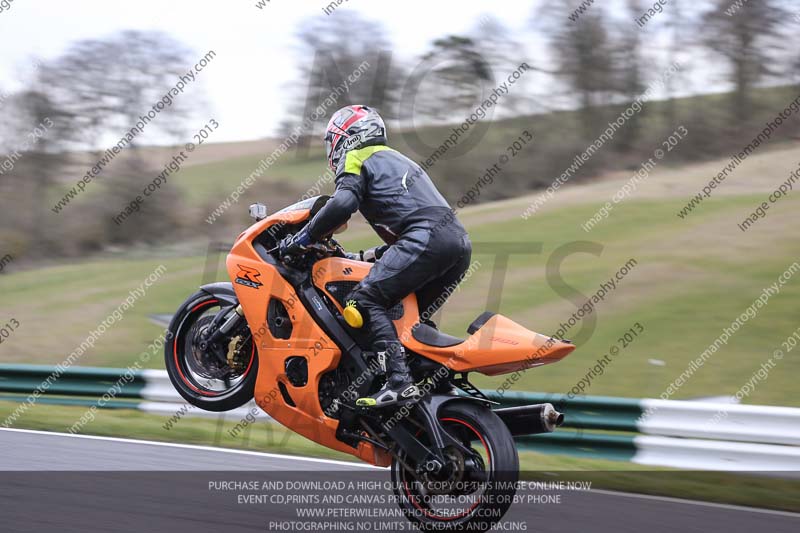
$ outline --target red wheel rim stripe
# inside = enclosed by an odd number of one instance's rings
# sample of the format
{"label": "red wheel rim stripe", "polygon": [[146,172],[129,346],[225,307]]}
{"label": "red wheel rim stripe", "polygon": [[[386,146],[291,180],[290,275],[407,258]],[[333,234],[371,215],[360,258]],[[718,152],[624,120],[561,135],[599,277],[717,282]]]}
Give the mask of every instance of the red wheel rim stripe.
{"label": "red wheel rim stripe", "polygon": [[[421,507],[412,496],[408,487],[408,483],[404,481],[404,488],[407,495],[412,504],[424,514],[430,518],[441,521],[449,521],[456,520],[468,515],[481,503],[480,499],[467,510],[463,513],[459,515],[451,517],[442,517],[433,515],[427,510]],[[489,460],[489,466],[491,466],[491,450],[487,445],[481,434],[473,427],[469,424],[461,420],[450,418],[440,419],[443,422],[449,421],[458,423],[463,425],[470,429],[480,440],[487,452]]]}

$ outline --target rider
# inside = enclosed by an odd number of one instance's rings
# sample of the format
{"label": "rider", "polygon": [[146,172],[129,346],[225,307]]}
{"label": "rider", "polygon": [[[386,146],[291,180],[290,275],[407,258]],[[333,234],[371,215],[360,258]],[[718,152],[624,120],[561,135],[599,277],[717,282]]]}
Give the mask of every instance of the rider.
{"label": "rider", "polygon": [[395,404],[399,401],[419,399],[421,392],[413,382],[405,357],[405,352],[388,311],[409,294],[416,293],[423,321],[434,314],[462,279],[470,264],[471,244],[466,231],[424,170],[410,159],[387,146],[385,124],[375,109],[362,105],[351,105],[338,110],[329,121],[324,139],[329,167],[336,173],[336,190],[330,200],[302,230],[281,242],[281,253],[293,255],[309,244],[323,239],[345,223],[357,209],[387,244],[359,254],[361,259],[377,259],[376,263],[350,296],[367,319],[373,344],[380,361],[385,361],[386,385],[374,395],[357,401],[360,406],[382,406]]}

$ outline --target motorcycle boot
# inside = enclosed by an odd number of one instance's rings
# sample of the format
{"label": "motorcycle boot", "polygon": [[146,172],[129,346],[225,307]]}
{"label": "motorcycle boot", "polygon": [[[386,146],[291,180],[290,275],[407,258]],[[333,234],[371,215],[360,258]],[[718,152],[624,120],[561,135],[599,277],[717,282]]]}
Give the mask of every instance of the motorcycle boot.
{"label": "motorcycle boot", "polygon": [[418,401],[421,397],[421,391],[414,383],[405,358],[405,350],[399,342],[393,341],[377,341],[375,344],[379,360],[385,361],[385,366],[387,377],[386,382],[380,390],[371,396],[360,398],[356,401],[356,406],[377,408]]}

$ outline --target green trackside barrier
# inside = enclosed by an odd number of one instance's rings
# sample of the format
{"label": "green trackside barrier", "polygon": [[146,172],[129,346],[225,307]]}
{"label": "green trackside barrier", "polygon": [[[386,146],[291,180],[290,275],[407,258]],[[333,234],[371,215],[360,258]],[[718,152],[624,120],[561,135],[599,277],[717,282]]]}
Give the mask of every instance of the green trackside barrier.
{"label": "green trackside barrier", "polygon": [[[643,413],[640,400],[599,396],[570,398],[566,395],[523,392],[507,392],[501,395],[494,391],[484,391],[488,398],[505,407],[543,403],[552,403],[557,410],[565,414],[565,428],[579,431],[560,430],[556,433],[519,438],[520,446],[547,453],[569,449],[580,455],[600,456],[625,460],[635,452],[632,437],[582,432],[588,430],[637,432],[636,421]],[[0,400],[24,402],[39,387],[42,391],[38,401],[51,404],[91,406],[106,393],[115,392],[110,400],[103,404],[103,408],[136,409],[148,380],[142,371],[129,372],[124,369],[85,367],[71,367],[58,371],[56,367],[19,364],[2,364],[0,368]],[[54,376],[47,387],[43,385],[50,376]],[[183,402],[175,392],[176,402]]]}
{"label": "green trackside barrier", "polygon": [[[642,414],[641,400],[596,396],[570,398],[566,395],[544,393],[483,391],[490,400],[498,402],[500,408],[545,403],[551,403],[559,411],[565,414],[565,427],[553,433],[516,438],[519,448],[550,454],[565,454],[581,457],[598,457],[611,460],[630,461],[636,453],[635,438],[637,432],[636,421]],[[137,409],[144,400],[142,393],[149,380],[143,371],[128,372],[124,369],[81,367],[64,368],[58,375],[56,367],[18,364],[2,364],[0,368],[0,401],[25,402],[34,391],[53,374],[49,387],[39,396],[38,401],[47,404],[86,406],[96,405],[99,399],[117,386],[119,390],[101,407],[113,409]],[[175,392],[175,404],[184,402]],[[611,430],[628,434],[607,434]],[[149,374],[151,381],[159,378]]]}
{"label": "green trackside barrier", "polygon": [[27,395],[32,394],[37,388],[41,391],[41,395],[86,396],[98,398],[113,390],[115,398],[141,398],[140,392],[145,387],[145,379],[140,371],[129,372],[124,369],[85,367],[72,367],[60,370],[51,366],[16,364],[0,364],[0,392]]}
{"label": "green trackside barrier", "polygon": [[[736,435],[734,423],[732,439],[715,439],[715,433],[706,437],[701,428],[694,427],[695,437],[680,438],[680,422],[671,421],[678,426],[676,436],[651,438],[646,427],[637,428],[637,420],[642,418],[645,404],[654,400],[597,396],[572,397],[549,393],[483,391],[488,398],[498,403],[497,408],[549,403],[565,415],[564,427],[552,433],[515,438],[518,448],[543,453],[677,467],[696,468],[698,449],[717,453],[719,457],[706,453],[705,460],[713,461],[716,469],[726,469],[733,465],[780,465],[786,471],[796,469],[798,459],[795,434],[790,432],[772,437],[779,442],[793,445],[751,442]],[[57,369],[51,366],[0,364],[0,401],[28,402],[36,389],[38,403],[119,409],[134,409],[156,413],[172,413],[171,407],[185,403],[172,387],[164,371],[146,370],[133,372],[125,369],[74,367]],[[800,415],[799,411],[771,423],[791,430]],[[653,449],[661,462],[657,463],[646,454]],[[685,402],[673,402],[678,412],[689,404]],[[667,450],[659,448],[665,438],[670,443]],[[769,457],[765,459],[765,449],[769,449]],[[762,406],[764,410],[776,409]],[[689,411],[698,407],[695,403]]]}
{"label": "green trackside barrier", "polygon": [[565,454],[573,456],[591,458],[599,458],[618,461],[631,461],[637,451],[633,435],[610,435],[569,431],[570,430],[558,430],[553,433],[522,437],[516,437],[515,441],[520,449],[549,454]]}
{"label": "green trackside barrier", "polygon": [[[90,407],[98,405],[99,398],[81,398],[49,395],[39,396],[37,403],[49,405]],[[136,409],[141,401],[133,400],[112,400],[103,402],[102,408],[113,409]],[[30,395],[25,394],[21,395],[17,394],[0,394],[0,401],[25,403]]]}
{"label": "green trackside barrier", "polygon": [[[40,365],[12,364],[0,364],[0,393],[26,395],[41,387],[42,395],[76,397],[100,397],[116,386],[120,389],[113,397],[118,398],[142,399],[141,393],[147,383],[142,371],[127,372],[127,379],[123,379],[127,371],[123,369],[88,367],[70,367],[59,372],[56,367]],[[561,394],[521,392],[507,392],[500,394],[494,391],[483,391],[488,398],[499,403],[501,407],[507,407],[551,402],[557,410],[565,414],[565,428],[637,432],[636,422],[643,414],[641,400],[635,399],[595,396],[570,398]],[[43,384],[52,375],[49,386]]]}

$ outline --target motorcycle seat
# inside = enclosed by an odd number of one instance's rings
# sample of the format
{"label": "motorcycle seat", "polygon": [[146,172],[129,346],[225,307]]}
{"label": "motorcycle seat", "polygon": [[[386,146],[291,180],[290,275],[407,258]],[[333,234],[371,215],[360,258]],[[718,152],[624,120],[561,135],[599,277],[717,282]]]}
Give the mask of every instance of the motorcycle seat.
{"label": "motorcycle seat", "polygon": [[477,317],[470,325],[467,330],[470,335],[474,334],[487,323],[490,319],[496,315],[496,313],[490,311],[486,311]]}
{"label": "motorcycle seat", "polygon": [[465,342],[463,339],[443,333],[429,325],[420,323],[415,325],[412,329],[412,335],[415,340],[423,344],[434,347],[443,348],[451,347]]}

